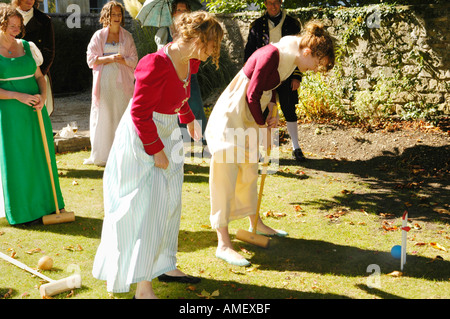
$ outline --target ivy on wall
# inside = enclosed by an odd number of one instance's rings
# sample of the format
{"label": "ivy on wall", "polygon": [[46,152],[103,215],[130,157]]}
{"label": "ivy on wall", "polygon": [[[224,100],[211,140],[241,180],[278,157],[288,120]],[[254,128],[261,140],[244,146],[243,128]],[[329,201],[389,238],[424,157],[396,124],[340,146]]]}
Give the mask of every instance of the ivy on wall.
{"label": "ivy on wall", "polygon": [[[289,13],[304,22],[315,19],[323,21],[336,37],[336,66],[329,76],[307,74],[302,82],[299,92],[300,96],[298,112],[307,117],[316,119],[322,116],[332,116],[346,120],[359,122],[376,121],[395,115],[404,119],[425,118],[429,120],[443,113],[442,105],[428,101],[419,89],[425,80],[419,76],[425,69],[439,84],[448,87],[448,81],[440,80],[435,66],[437,57],[417,44],[417,37],[414,33],[423,22],[418,19],[414,11],[409,7],[384,5],[353,8],[313,8],[293,10]],[[365,55],[354,59],[355,51],[361,43],[365,45]],[[404,29],[399,31],[399,27]]]}

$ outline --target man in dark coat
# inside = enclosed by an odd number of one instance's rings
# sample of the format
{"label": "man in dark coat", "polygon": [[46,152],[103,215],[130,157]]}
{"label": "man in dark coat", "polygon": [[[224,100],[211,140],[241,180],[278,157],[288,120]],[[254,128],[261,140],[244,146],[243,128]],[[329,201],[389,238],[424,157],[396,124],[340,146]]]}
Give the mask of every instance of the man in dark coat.
{"label": "man in dark coat", "polygon": [[[278,42],[283,36],[292,35],[297,35],[300,31],[300,24],[298,20],[286,14],[285,10],[281,10],[282,0],[265,0],[266,11],[264,15],[256,20],[251,24],[247,42],[244,53],[244,62],[259,48],[268,44]],[[294,158],[298,161],[302,161],[306,160],[298,143],[298,133],[296,109],[296,104],[298,104],[298,90],[301,79],[301,73],[297,68],[291,76],[276,89],[279,97],[280,106],[286,120],[288,132],[291,137]]]}
{"label": "man in dark coat", "polygon": [[[43,62],[40,66],[41,71],[46,78],[47,82],[47,101],[46,106],[50,116],[53,111],[53,95],[51,91],[51,80],[49,71],[55,56],[55,44],[53,24],[49,16],[38,9],[39,5],[39,0],[12,0],[12,5],[21,13],[24,18],[25,30],[25,35],[23,39],[27,41],[32,42],[36,45],[41,52],[43,57]],[[22,34],[19,34],[18,37],[22,38]]]}

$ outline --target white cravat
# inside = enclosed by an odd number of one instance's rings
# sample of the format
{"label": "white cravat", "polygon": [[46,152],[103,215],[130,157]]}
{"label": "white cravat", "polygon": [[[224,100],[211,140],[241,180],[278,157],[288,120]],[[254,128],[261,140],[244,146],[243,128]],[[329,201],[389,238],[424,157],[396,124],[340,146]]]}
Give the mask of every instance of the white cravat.
{"label": "white cravat", "polygon": [[33,6],[30,10],[27,11],[24,11],[22,10],[18,7],[19,8],[16,8],[22,15],[24,19],[24,25],[26,25],[30,20],[33,16],[34,14],[34,10]]}

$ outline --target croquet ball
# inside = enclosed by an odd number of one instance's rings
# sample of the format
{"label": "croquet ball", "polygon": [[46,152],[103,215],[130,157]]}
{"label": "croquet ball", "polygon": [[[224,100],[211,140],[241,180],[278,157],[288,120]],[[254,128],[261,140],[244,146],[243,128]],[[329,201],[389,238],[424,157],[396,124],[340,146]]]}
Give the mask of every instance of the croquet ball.
{"label": "croquet ball", "polygon": [[42,270],[49,270],[51,269],[53,265],[53,261],[51,257],[47,256],[43,256],[43,257],[39,259],[38,264],[38,268]]}
{"label": "croquet ball", "polygon": [[391,250],[391,254],[394,258],[399,259],[401,258],[401,247],[400,245],[396,245],[394,246],[393,246]]}

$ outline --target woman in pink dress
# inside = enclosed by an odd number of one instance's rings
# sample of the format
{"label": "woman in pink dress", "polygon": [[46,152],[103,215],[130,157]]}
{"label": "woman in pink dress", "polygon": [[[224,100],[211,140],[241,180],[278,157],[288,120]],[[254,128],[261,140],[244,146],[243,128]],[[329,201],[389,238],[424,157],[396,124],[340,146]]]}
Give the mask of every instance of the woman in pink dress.
{"label": "woman in pink dress", "polygon": [[116,129],[125,110],[132,96],[134,87],[134,69],[138,61],[138,55],[132,35],[122,27],[124,23],[124,9],[121,3],[114,1],[109,1],[102,9],[100,18],[103,28],[94,33],[87,49],[87,62],[93,73],[92,100],[90,118],[90,129],[91,151],[90,157],[84,161],[84,164],[93,164],[101,166],[105,165],[113,142]]}

